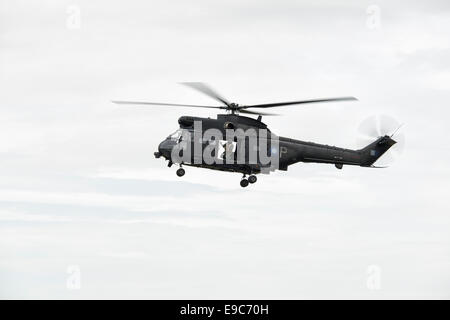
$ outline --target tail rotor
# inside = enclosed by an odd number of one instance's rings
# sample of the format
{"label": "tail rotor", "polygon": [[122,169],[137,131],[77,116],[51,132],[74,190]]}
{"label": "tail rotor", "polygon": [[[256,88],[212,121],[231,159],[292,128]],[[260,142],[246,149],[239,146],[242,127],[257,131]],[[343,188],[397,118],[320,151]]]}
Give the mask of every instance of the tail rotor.
{"label": "tail rotor", "polygon": [[402,124],[390,116],[384,115],[373,115],[362,121],[357,130],[358,134],[357,141],[358,148],[361,148],[381,137],[387,135],[394,139],[397,143],[393,146],[376,161],[376,166],[388,166],[397,161],[404,149],[406,140],[404,132],[401,130]]}

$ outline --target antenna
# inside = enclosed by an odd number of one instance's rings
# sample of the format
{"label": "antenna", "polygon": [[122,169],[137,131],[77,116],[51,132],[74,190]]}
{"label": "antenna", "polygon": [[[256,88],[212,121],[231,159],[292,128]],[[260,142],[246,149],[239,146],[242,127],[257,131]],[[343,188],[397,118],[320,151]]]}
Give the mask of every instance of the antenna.
{"label": "antenna", "polygon": [[392,138],[404,124],[405,123],[403,123],[399,125],[397,129],[393,130],[395,131],[389,136]]}

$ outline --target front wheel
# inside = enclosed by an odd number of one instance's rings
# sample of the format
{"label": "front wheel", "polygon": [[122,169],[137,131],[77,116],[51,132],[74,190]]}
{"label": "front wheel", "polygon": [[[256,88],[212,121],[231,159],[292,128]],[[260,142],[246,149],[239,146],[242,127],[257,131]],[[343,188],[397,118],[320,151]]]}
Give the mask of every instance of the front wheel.
{"label": "front wheel", "polygon": [[177,176],[180,177],[184,176],[185,172],[186,171],[182,168],[179,168],[176,172]]}

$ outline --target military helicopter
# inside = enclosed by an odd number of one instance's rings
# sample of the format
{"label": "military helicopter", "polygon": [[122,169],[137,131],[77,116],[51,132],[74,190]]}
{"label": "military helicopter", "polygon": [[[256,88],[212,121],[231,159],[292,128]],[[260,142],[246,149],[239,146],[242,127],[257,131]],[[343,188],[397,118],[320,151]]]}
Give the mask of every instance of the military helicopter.
{"label": "military helicopter", "polygon": [[[169,136],[159,144],[158,151],[153,154],[157,158],[164,158],[170,167],[176,163],[179,167],[176,173],[180,178],[186,174],[183,166],[191,166],[224,171],[234,172],[242,174],[240,184],[243,188],[257,181],[257,174],[263,173],[267,174],[275,170],[287,171],[289,166],[298,162],[319,163],[333,164],[337,169],[342,169],[344,165],[351,165],[365,167],[378,167],[373,164],[397,142],[392,138],[395,132],[390,134],[386,132],[377,134],[374,140],[360,149],[353,150],[277,136],[270,131],[266,124],[261,121],[262,117],[275,114],[258,111],[253,111],[248,109],[263,109],[293,105],[358,100],[353,97],[344,97],[283,102],[251,105],[241,105],[230,102],[206,84],[198,82],[181,83],[218,101],[220,105],[216,106],[151,102],[123,101],[111,101],[116,104],[208,108],[226,110],[226,114],[218,114],[216,119],[187,116],[182,116],[178,119],[179,129]],[[235,133],[240,130],[244,135],[227,135],[230,131]],[[240,114],[257,115],[257,119]],[[263,156],[270,157],[270,161],[263,161]],[[208,131],[214,131],[215,135],[207,135]],[[253,133],[247,135],[249,131]],[[251,155],[256,152],[256,156]]]}

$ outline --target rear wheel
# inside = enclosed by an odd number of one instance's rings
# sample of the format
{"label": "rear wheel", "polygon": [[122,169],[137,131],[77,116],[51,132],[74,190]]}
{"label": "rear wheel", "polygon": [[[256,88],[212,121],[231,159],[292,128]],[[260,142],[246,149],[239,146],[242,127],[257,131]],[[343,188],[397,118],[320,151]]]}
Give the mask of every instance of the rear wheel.
{"label": "rear wheel", "polygon": [[176,172],[177,176],[181,177],[184,176],[185,172],[186,171],[182,168],[179,168]]}
{"label": "rear wheel", "polygon": [[253,184],[254,183],[257,181],[257,177],[254,175],[250,175],[248,179],[249,183]]}
{"label": "rear wheel", "polygon": [[242,179],[240,182],[241,187],[247,187],[249,183],[250,182],[246,179]]}

